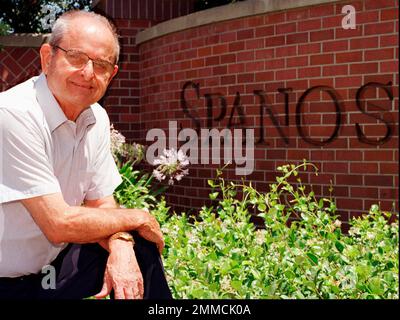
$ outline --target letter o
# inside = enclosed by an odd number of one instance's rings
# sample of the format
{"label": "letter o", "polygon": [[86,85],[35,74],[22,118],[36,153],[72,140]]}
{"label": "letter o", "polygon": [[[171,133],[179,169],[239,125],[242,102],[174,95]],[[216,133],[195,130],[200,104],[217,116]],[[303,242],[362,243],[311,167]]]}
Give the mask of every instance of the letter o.
{"label": "letter o", "polygon": [[[321,146],[325,145],[331,142],[338,134],[339,129],[341,124],[341,110],[340,103],[341,99],[337,92],[332,88],[328,86],[315,86],[308,89],[303,93],[298,102],[296,106],[296,126],[299,134],[304,140],[312,145]],[[312,139],[306,136],[303,131],[301,124],[301,112],[304,101],[311,92],[316,90],[325,91],[329,94],[333,101],[335,106],[336,116],[336,122],[334,131],[331,136],[327,139],[321,141]]]}

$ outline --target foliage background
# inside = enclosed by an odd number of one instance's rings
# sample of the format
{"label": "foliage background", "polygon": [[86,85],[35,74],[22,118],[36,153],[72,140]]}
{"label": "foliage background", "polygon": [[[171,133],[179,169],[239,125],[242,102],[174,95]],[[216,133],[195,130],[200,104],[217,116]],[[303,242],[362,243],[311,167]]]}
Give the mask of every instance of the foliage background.
{"label": "foliage background", "polygon": [[[398,299],[399,282],[398,277],[398,262],[399,240],[398,215],[382,212],[377,205],[372,206],[369,215],[350,221],[351,227],[348,234],[343,234],[338,218],[334,199],[328,198],[316,199],[312,190],[306,190],[298,176],[300,170],[314,169],[318,175],[316,166],[305,162],[278,167],[281,174],[267,193],[260,193],[250,185],[226,183],[222,177],[222,171],[218,170],[216,180],[210,180],[210,199],[215,200],[216,206],[204,207],[196,216],[188,216],[184,213],[170,213],[165,201],[150,197],[149,184],[141,191],[137,187],[129,186],[117,190],[116,197],[125,207],[145,207],[151,210],[160,223],[165,237],[166,245],[163,255],[166,274],[175,299],[217,299]],[[256,208],[264,221],[266,228],[257,230],[251,221],[251,211]],[[147,181],[147,176],[141,180],[139,172],[136,178],[141,189]],[[122,170],[122,175],[129,176],[127,170]],[[396,222],[388,223],[390,218],[395,218]],[[134,193],[135,200],[130,196]],[[137,184],[131,180],[133,186]]]}
{"label": "foliage background", "polygon": [[91,0],[10,0],[1,0],[0,21],[9,26],[9,32],[18,33],[35,33],[48,32],[49,28],[44,28],[42,22],[48,15],[51,9],[55,14],[55,19],[64,12],[73,9],[81,9],[90,10]]}

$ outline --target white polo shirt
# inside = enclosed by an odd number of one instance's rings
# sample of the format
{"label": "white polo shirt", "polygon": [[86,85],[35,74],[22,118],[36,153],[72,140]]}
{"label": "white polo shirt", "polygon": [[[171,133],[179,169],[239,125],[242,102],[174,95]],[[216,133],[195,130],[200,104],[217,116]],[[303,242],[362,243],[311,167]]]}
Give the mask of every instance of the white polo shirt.
{"label": "white polo shirt", "polygon": [[56,245],[48,241],[29,213],[19,200],[49,194],[61,192],[66,202],[72,206],[79,206],[85,199],[92,200],[109,196],[122,181],[110,150],[110,126],[109,119],[104,109],[98,104],[94,104],[82,112],[75,122],[68,120],[49,89],[45,75],[41,73],[40,77],[34,77],[0,94],[0,273],[0,277],[15,277],[40,272],[43,266],[50,263],[67,244]]}

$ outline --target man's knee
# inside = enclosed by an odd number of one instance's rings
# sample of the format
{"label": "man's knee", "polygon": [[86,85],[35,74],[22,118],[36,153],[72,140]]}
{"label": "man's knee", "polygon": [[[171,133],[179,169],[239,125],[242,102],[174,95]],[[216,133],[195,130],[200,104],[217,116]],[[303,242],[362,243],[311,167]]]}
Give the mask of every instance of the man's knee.
{"label": "man's knee", "polygon": [[143,257],[147,260],[154,262],[155,260],[159,260],[160,256],[156,244],[147,240],[143,238],[136,232],[132,232],[135,242],[134,249],[137,256],[139,256],[138,255]]}

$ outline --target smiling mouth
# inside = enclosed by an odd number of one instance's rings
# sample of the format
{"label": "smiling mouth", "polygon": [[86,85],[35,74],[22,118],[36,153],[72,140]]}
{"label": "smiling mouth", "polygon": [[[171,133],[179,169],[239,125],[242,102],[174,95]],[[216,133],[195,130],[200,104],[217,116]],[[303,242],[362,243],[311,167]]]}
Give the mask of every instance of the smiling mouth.
{"label": "smiling mouth", "polygon": [[74,82],[71,83],[74,84],[74,85],[82,88],[87,89],[89,90],[93,88],[92,86],[88,85],[79,84]]}

